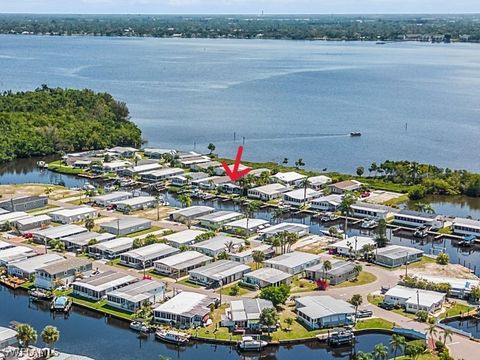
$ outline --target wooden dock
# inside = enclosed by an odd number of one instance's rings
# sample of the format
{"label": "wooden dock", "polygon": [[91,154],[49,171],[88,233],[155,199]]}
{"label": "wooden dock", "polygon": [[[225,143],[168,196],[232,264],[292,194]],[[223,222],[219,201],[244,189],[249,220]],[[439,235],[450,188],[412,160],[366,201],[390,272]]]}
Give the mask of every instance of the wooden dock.
{"label": "wooden dock", "polygon": [[12,289],[16,289],[20,287],[27,281],[25,280],[14,277],[8,277],[4,276],[0,278],[0,284],[2,284]]}

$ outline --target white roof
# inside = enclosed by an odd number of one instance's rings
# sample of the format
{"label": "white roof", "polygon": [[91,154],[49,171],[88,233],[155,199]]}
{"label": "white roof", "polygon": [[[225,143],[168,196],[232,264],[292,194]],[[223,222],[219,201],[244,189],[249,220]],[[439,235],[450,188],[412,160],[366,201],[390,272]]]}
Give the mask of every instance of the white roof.
{"label": "white roof", "polygon": [[436,303],[441,302],[445,298],[445,294],[437,292],[427,290],[411,288],[405,287],[400,285],[396,285],[396,286],[389,289],[385,294],[385,296],[390,296],[405,299],[407,303],[412,304],[419,304],[423,306],[429,307]]}
{"label": "white roof", "polygon": [[470,228],[479,229],[480,229],[480,221],[478,220],[469,219],[456,217],[453,221],[453,225],[458,226],[462,226]]}
{"label": "white roof", "polygon": [[0,214],[0,224],[2,224],[6,222],[10,222],[23,218],[30,216],[25,212],[20,211],[18,212],[9,212],[2,214]]}
{"label": "white roof", "polygon": [[171,267],[175,267],[181,264],[194,262],[197,263],[205,261],[212,259],[207,256],[196,251],[186,251],[155,261],[155,264],[159,263]]}
{"label": "white roof", "polygon": [[82,206],[84,207],[80,207],[71,209],[67,209],[57,210],[49,213],[52,215],[55,215],[67,217],[75,216],[84,215],[90,214],[96,212],[97,210],[91,207],[86,206]]}
{"label": "white roof", "polygon": [[109,271],[75,281],[72,285],[77,285],[82,287],[88,289],[99,292],[120,287],[125,284],[133,282],[138,280],[138,278],[124,273],[109,270]]}
{"label": "white roof", "polygon": [[283,223],[273,225],[268,227],[264,229],[259,230],[259,233],[263,234],[265,233],[270,234],[274,234],[285,231],[290,232],[296,232],[303,231],[309,229],[309,226],[303,224],[295,223],[281,222]]}
{"label": "white roof", "polygon": [[236,258],[241,258],[249,256],[255,251],[258,251],[265,252],[269,250],[273,250],[272,246],[267,244],[262,244],[258,246],[250,248],[241,252],[230,254],[232,256]]}
{"label": "white roof", "polygon": [[155,201],[155,197],[151,196],[137,196],[139,197],[134,197],[127,199],[114,202],[114,204],[119,205],[119,204],[127,206],[133,206]]}
{"label": "white roof", "polygon": [[[252,218],[248,220],[248,229],[252,229],[270,223],[267,221],[262,219],[258,219]],[[225,224],[225,226],[238,228],[247,229],[247,220],[248,219],[244,218]]]}
{"label": "white roof", "polygon": [[9,328],[1,327],[0,328],[0,343],[16,337],[17,333],[16,331]]}
{"label": "white roof", "polygon": [[229,260],[219,260],[214,262],[195,269],[188,272],[191,274],[198,274],[214,280],[221,280],[242,272],[250,271],[250,267],[248,265],[242,264],[238,262]]}
{"label": "white roof", "polygon": [[172,242],[178,244],[187,244],[193,242],[197,236],[203,234],[204,232],[205,231],[191,229],[187,229],[187,230],[182,231],[170,235],[164,236],[162,237],[168,242]]}
{"label": "white roof", "polygon": [[168,256],[168,255],[179,251],[179,250],[166,244],[158,243],[153,244],[138,248],[127,252],[122,254],[122,256],[127,256],[138,259],[143,260],[143,259],[148,260],[151,258],[154,258],[158,256]]}
{"label": "white roof", "polygon": [[295,199],[302,200],[306,198],[317,196],[320,196],[321,193],[316,191],[309,188],[305,189],[298,189],[285,193],[284,196],[285,197],[287,196]]}
{"label": "white roof", "polygon": [[12,247],[15,246],[7,242],[0,240],[0,250],[3,249]]}
{"label": "white roof", "polygon": [[120,298],[125,299],[132,302],[142,302],[150,298],[149,292],[150,292],[159,288],[164,288],[165,284],[161,282],[154,280],[141,280],[107,293],[108,295],[113,296]]}
{"label": "white roof", "polygon": [[339,205],[341,203],[342,199],[342,195],[334,194],[330,194],[330,195],[318,197],[318,198],[312,200],[312,204],[323,202],[327,202],[335,205]]}
{"label": "white roof", "polygon": [[212,238],[195,244],[194,247],[198,249],[204,249],[214,251],[218,251],[226,248],[225,244],[230,242],[231,241],[236,245],[240,245],[244,243],[244,240],[238,238],[226,236],[224,235],[218,235]]}
{"label": "white roof", "polygon": [[308,182],[313,185],[322,185],[326,184],[331,183],[332,179],[331,178],[324,175],[320,175],[318,176],[310,177],[308,178]]}
{"label": "white roof", "polygon": [[93,247],[100,250],[105,251],[115,250],[121,248],[130,248],[133,244],[134,238],[124,237],[114,239],[91,246]]}
{"label": "white roof", "polygon": [[56,239],[76,234],[87,231],[87,229],[81,226],[73,224],[68,224],[64,225],[58,226],[31,232],[38,236],[42,236],[47,238]]}
{"label": "white roof", "polygon": [[158,169],[162,167],[159,163],[148,163],[150,164],[145,164],[136,166],[126,169],[134,173],[140,173],[150,171],[156,169]]}
{"label": "white roof", "polygon": [[292,268],[303,265],[311,261],[320,260],[320,256],[303,252],[295,251],[293,252],[284,254],[265,261],[263,262],[266,264],[285,266],[285,267]]}
{"label": "white roof", "polygon": [[220,222],[228,221],[228,220],[236,218],[243,215],[240,213],[232,211],[217,211],[210,214],[204,215],[198,218],[197,219],[201,221]]}
{"label": "white roof", "polygon": [[340,299],[336,299],[330,296],[306,296],[304,297],[300,297],[296,299],[297,305],[297,309],[309,317],[313,319],[317,319],[338,314],[354,314],[355,312],[354,307],[350,304],[345,301]]}
{"label": "white roof", "polygon": [[475,287],[480,287],[480,279],[462,279],[462,278],[440,277],[420,274],[415,276],[417,277],[437,284],[443,283],[447,283],[451,285],[453,290],[469,290]]}
{"label": "white roof", "polygon": [[376,255],[380,255],[393,259],[399,259],[403,258],[408,254],[409,256],[417,254],[423,254],[423,250],[416,249],[416,248],[400,246],[398,245],[389,245],[387,246],[382,248],[378,248],[376,251]]}
{"label": "white roof", "polygon": [[269,184],[257,187],[251,189],[249,190],[254,190],[263,194],[270,195],[272,195],[282,193],[288,190],[290,188],[280,183],[271,183],[273,184]]}
{"label": "white roof", "polygon": [[121,153],[126,152],[134,152],[138,151],[138,149],[131,147],[127,147],[118,146],[108,149],[108,151],[113,152],[117,152]]}
{"label": "white roof", "polygon": [[173,314],[188,316],[192,317],[198,313],[197,309],[203,312],[207,311],[206,306],[213,301],[207,296],[202,294],[184,291],[183,291],[164,303],[160,305],[153,310],[156,312],[165,312]]}
{"label": "white roof", "polygon": [[0,250],[0,259],[4,262],[8,262],[18,257],[34,255],[35,254],[34,250],[28,247],[22,246],[16,246],[16,247]]}
{"label": "white roof", "polygon": [[156,177],[168,175],[174,175],[182,173],[184,173],[184,170],[179,168],[162,168],[164,169],[159,169],[142,173],[142,175],[152,175]]}
{"label": "white roof", "polygon": [[190,207],[179,209],[171,212],[170,214],[176,214],[182,216],[190,217],[195,216],[198,214],[202,214],[210,212],[213,212],[215,209],[213,207],[205,206],[190,206]]}
{"label": "white roof", "polygon": [[9,268],[12,267],[17,268],[23,271],[28,273],[32,273],[39,269],[51,264],[57,262],[65,260],[65,258],[57,254],[50,253],[36,256],[23,260],[9,264]]}
{"label": "white roof", "polygon": [[273,268],[264,267],[249,273],[245,274],[245,277],[253,278],[273,284],[287,279],[293,276],[280,270]]}
{"label": "white roof", "polygon": [[66,241],[79,246],[83,246],[87,245],[89,241],[94,239],[98,241],[96,242],[101,242],[111,240],[115,238],[115,234],[106,233],[102,233],[92,232],[86,231],[88,232],[84,232],[77,234],[73,235],[64,237],[60,240]]}
{"label": "white roof", "polygon": [[118,191],[115,192],[110,193],[103,195],[101,195],[93,197],[94,200],[103,201],[112,201],[116,199],[121,198],[128,196],[132,196],[132,195],[130,192]]}
{"label": "white roof", "polygon": [[375,245],[376,243],[373,238],[369,237],[359,236],[353,236],[352,237],[348,237],[348,238],[337,242],[331,245],[332,248],[337,248],[349,249],[351,244],[354,250],[355,248],[355,242],[357,251],[359,251],[366,245]]}
{"label": "white roof", "polygon": [[127,161],[123,161],[117,160],[119,161],[105,162],[103,163],[103,167],[106,168],[108,168],[107,167],[112,169],[120,167],[130,166],[131,164],[131,162]]}
{"label": "white roof", "polygon": [[39,222],[51,220],[51,218],[47,215],[43,214],[45,215],[31,216],[17,220],[16,221],[17,224],[22,225],[22,226]]}
{"label": "white roof", "polygon": [[236,321],[255,320],[259,320],[261,314],[264,309],[269,308],[274,308],[274,307],[271,301],[262,299],[244,299],[240,300],[235,300],[231,301],[230,306],[230,312],[231,320]]}
{"label": "white roof", "polygon": [[307,176],[298,173],[296,172],[278,172],[277,174],[273,175],[273,177],[281,181],[286,182],[292,182],[304,179]]}

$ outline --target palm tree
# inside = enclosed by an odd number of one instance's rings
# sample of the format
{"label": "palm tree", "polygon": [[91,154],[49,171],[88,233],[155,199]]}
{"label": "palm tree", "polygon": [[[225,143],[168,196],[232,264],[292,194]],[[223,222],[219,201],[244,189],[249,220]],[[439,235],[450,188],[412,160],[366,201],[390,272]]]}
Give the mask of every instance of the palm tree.
{"label": "palm tree", "polygon": [[21,343],[24,348],[28,348],[31,343],[35,343],[37,340],[38,335],[37,334],[36,330],[31,326],[27,324],[19,324],[16,328],[17,335],[16,336],[19,342],[21,342]]}
{"label": "palm tree", "polygon": [[250,234],[249,227],[249,220],[255,213],[258,209],[259,209],[260,205],[258,202],[254,201],[247,203],[243,210],[243,214],[245,215],[246,219],[246,238],[248,238]]}
{"label": "palm tree", "polygon": [[331,270],[332,268],[332,264],[329,260],[325,260],[323,264],[323,271],[324,279],[326,279],[326,276],[327,272]]}
{"label": "palm tree", "polygon": [[282,220],[283,216],[283,210],[278,208],[274,210],[272,214],[272,221],[275,223],[281,222],[279,221]]}
{"label": "palm tree", "polygon": [[89,217],[87,217],[85,223],[85,228],[89,231],[91,232],[93,229],[95,225],[94,220],[93,218]]}
{"label": "palm tree", "polygon": [[356,354],[355,359],[356,360],[372,360],[372,354],[370,353],[360,351]]}
{"label": "palm tree", "polygon": [[443,329],[443,344],[445,347],[447,340],[447,339],[451,342],[453,338],[453,336],[452,338],[453,332],[449,329]]}
{"label": "palm tree", "polygon": [[49,348],[50,350],[50,355],[54,347],[55,343],[59,341],[60,337],[60,333],[56,327],[49,325],[47,325],[43,330],[41,334],[42,340]]}
{"label": "palm tree", "polygon": [[346,237],[347,235],[348,217],[352,215],[353,211],[352,206],[356,200],[356,198],[352,193],[348,192],[349,193],[345,193],[339,206],[339,209],[344,217],[345,217],[345,224],[344,231]]}
{"label": "palm tree", "polygon": [[268,334],[270,337],[270,331],[271,327],[275,325],[277,323],[279,316],[275,308],[266,308],[264,309],[263,309],[260,315],[259,322],[263,325],[267,326],[268,330]]}
{"label": "palm tree", "polygon": [[362,269],[362,265],[358,264],[356,264],[353,269],[355,273],[355,280],[357,280],[357,279],[363,268]]}
{"label": "palm tree", "polygon": [[262,251],[256,250],[252,252],[252,256],[254,261],[256,264],[256,269],[258,269],[260,264],[265,260],[265,255]]}
{"label": "palm tree", "polygon": [[358,308],[363,302],[363,299],[361,295],[359,294],[354,294],[351,299],[350,299],[347,301],[355,307],[355,317],[357,316]]}
{"label": "palm tree", "polygon": [[231,253],[233,250],[234,246],[234,242],[231,240],[229,241],[228,241],[224,244],[227,251],[227,253]]}
{"label": "palm tree", "polygon": [[192,202],[192,201],[191,197],[185,194],[181,194],[178,198],[178,199],[182,205],[182,207],[187,207],[191,206]]}
{"label": "palm tree", "polygon": [[289,252],[291,251],[291,247],[299,240],[299,235],[296,233],[287,233],[286,235],[286,239],[285,239],[287,246],[287,252]]}
{"label": "palm tree", "polygon": [[374,350],[374,356],[375,360],[387,360],[388,356],[388,349],[384,344],[380,343],[380,344],[375,345]]}
{"label": "palm tree", "polygon": [[435,340],[435,337],[437,334],[436,324],[429,324],[428,328],[426,330],[428,335],[434,340]]}
{"label": "palm tree", "polygon": [[406,343],[406,338],[397,334],[393,334],[391,339],[390,342],[389,341],[391,347],[394,352],[394,360],[396,359],[397,352],[405,347]]}
{"label": "palm tree", "polygon": [[307,191],[307,187],[309,182],[308,181],[308,177],[306,177],[306,178],[302,180],[301,186],[303,187],[304,192],[303,197],[304,195],[303,201],[303,205],[304,209],[306,205]]}

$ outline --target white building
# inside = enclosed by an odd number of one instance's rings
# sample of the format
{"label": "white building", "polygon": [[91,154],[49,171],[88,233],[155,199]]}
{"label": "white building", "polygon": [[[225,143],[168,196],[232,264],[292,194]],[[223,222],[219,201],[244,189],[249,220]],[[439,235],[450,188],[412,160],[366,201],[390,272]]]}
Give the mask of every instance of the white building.
{"label": "white building", "polygon": [[35,287],[46,289],[53,289],[62,285],[70,285],[77,277],[92,271],[92,262],[84,258],[78,257],[67,259],[47,265],[36,270],[34,283]]}
{"label": "white building", "polygon": [[131,167],[132,163],[128,161],[116,160],[114,161],[109,162],[105,162],[98,168],[103,172],[108,173],[112,173],[119,172],[130,167]]}
{"label": "white building", "polygon": [[264,266],[267,267],[272,268],[294,275],[302,273],[305,269],[314,265],[318,264],[321,260],[320,256],[308,253],[294,251],[294,252],[287,253],[264,261]]}
{"label": "white building", "polygon": [[367,202],[358,202],[351,205],[352,212],[354,217],[363,218],[372,218],[378,220],[383,219],[385,220],[393,215],[393,213],[398,211],[390,207],[382,205],[366,203]]}
{"label": "white building", "polygon": [[288,191],[290,188],[282,184],[278,183],[269,184],[249,189],[247,192],[247,196],[250,198],[257,199],[264,201],[270,201],[282,197],[284,193]]}
{"label": "white building", "polygon": [[113,291],[107,292],[107,303],[111,306],[128,312],[135,313],[146,301],[154,305],[164,299],[165,284],[155,280],[141,280]]}
{"label": "white building", "polygon": [[168,257],[155,261],[154,264],[155,271],[161,274],[169,275],[175,277],[180,277],[184,275],[187,275],[189,271],[205,265],[214,260],[210,257],[196,251],[184,251]]}
{"label": "white building", "polygon": [[89,245],[91,241],[95,240],[96,243],[99,243],[111,240],[115,238],[115,235],[107,233],[102,233],[90,232],[88,231],[77,234],[69,236],[63,237],[60,240],[65,243],[66,249],[70,251],[81,250],[85,250],[88,245]]}
{"label": "white building", "polygon": [[293,187],[291,186],[297,187],[302,186],[303,182],[307,177],[304,175],[300,174],[296,172],[278,172],[278,173],[270,177],[275,182],[280,183],[286,186]]}
{"label": "white building", "polygon": [[423,255],[423,251],[415,248],[395,245],[389,245],[382,248],[378,248],[375,252],[375,263],[384,266],[392,268],[401,266],[407,263],[412,263],[421,260]]}
{"label": "white building", "polygon": [[169,220],[185,223],[195,220],[199,217],[213,213],[216,210],[212,207],[206,206],[192,206],[174,211],[169,214]]}
{"label": "white building", "polygon": [[313,189],[318,191],[319,190],[323,188],[332,182],[331,178],[324,175],[318,175],[320,176],[309,177],[308,180],[308,186]]}
{"label": "white building", "polygon": [[394,224],[410,227],[418,227],[424,225],[431,226],[435,228],[443,228],[443,223],[439,215],[420,212],[408,210],[400,210],[398,213],[394,214]]}
{"label": "white building", "polygon": [[230,253],[229,256],[230,260],[246,264],[253,262],[253,254],[255,251],[259,251],[263,253],[266,259],[271,258],[275,253],[274,249],[271,245],[263,244],[258,246],[247,249],[241,252],[234,253]]}
{"label": "white building", "polygon": [[97,258],[105,258],[110,259],[119,258],[120,254],[129,250],[132,249],[134,239],[127,237],[121,237],[115,239],[93,245],[88,247],[89,254]]}
{"label": "white building", "polygon": [[50,253],[31,257],[27,259],[13,262],[7,265],[7,271],[9,275],[15,276],[20,278],[29,279],[34,275],[37,270],[50,264],[65,260],[65,258],[57,254]]}
{"label": "white building", "polygon": [[13,212],[8,212],[1,214],[0,215],[0,225],[4,225],[6,223],[13,223],[13,222],[23,218],[26,218],[30,216],[28,213],[21,211],[17,211]]}
{"label": "white building", "polygon": [[137,277],[123,273],[110,270],[90,277],[75,280],[72,285],[73,289],[73,295],[97,301],[106,296],[107,292],[109,292],[138,281]]}
{"label": "white building", "polygon": [[142,180],[149,182],[158,182],[170,179],[175,176],[179,176],[184,174],[184,170],[179,168],[162,168],[164,169],[159,169],[142,173],[141,176]]}
{"label": "white building", "polygon": [[249,266],[228,260],[219,260],[190,271],[189,272],[189,279],[191,282],[207,286],[211,284],[216,284],[219,286],[228,284],[241,279],[247,273],[251,271]]}
{"label": "white building", "polygon": [[176,254],[180,252],[180,250],[165,244],[159,243],[154,243],[146,246],[131,250],[127,252],[120,254],[120,261],[122,265],[138,268],[143,267],[148,267],[152,266],[154,261]]}
{"label": "white building", "polygon": [[193,249],[206,255],[212,257],[216,257],[222,253],[227,251],[227,245],[232,243],[234,251],[244,244],[244,240],[238,238],[222,235],[218,235],[210,239],[196,243],[191,246]]}
{"label": "white building", "polygon": [[243,218],[243,214],[237,212],[231,211],[217,211],[210,214],[201,216],[197,218],[197,219],[202,226],[212,229],[219,229],[223,227],[227,223]]}
{"label": "white building", "polygon": [[89,231],[86,228],[78,225],[70,224],[65,225],[57,226],[39,230],[33,230],[31,231],[34,240],[40,243],[48,242],[52,240],[55,240],[74,235]]}
{"label": "white building", "polygon": [[64,224],[68,224],[76,222],[84,221],[88,218],[96,218],[98,214],[96,209],[85,206],[81,207],[70,209],[65,209],[54,211],[49,213],[49,217],[50,216],[54,222],[58,222]]}
{"label": "white building", "polygon": [[99,226],[105,231],[119,236],[127,235],[146,230],[151,228],[151,221],[147,219],[138,218],[134,217],[127,217],[121,218],[105,223],[103,223]]}
{"label": "white building", "polygon": [[248,273],[243,276],[242,283],[247,286],[251,286],[255,287],[262,288],[270,286],[278,286],[284,284],[289,285],[291,281],[292,275],[284,272],[280,270],[273,268],[264,267]]}
{"label": "white building", "polygon": [[354,320],[355,310],[353,306],[345,301],[340,299],[336,299],[330,296],[307,296],[303,297],[295,298],[298,319],[307,325],[310,329],[318,329],[335,327],[349,325],[353,324]]}
{"label": "white building", "polygon": [[310,205],[312,209],[323,211],[328,211],[332,212],[337,210],[337,209],[340,205],[342,201],[342,195],[336,194],[329,194],[331,195],[317,197],[311,201],[311,205]]}
{"label": "white building", "polygon": [[320,196],[322,194],[316,191],[309,188],[304,189],[299,189],[288,192],[283,195],[283,202],[288,205],[299,207],[310,203],[314,199]]}
{"label": "white building", "polygon": [[245,218],[237,220],[225,224],[224,227],[226,231],[232,231],[230,232],[241,231],[248,232],[248,234],[254,233],[261,229],[268,227],[270,225],[268,221],[261,219],[250,218],[248,219]]}
{"label": "white building", "polygon": [[359,256],[363,252],[362,248],[366,245],[376,246],[376,243],[374,239],[370,237],[360,236],[353,236],[346,239],[337,242],[329,246],[331,248],[336,250],[337,254],[345,256]]}
{"label": "white building", "polygon": [[28,247],[22,246],[16,246],[14,247],[0,250],[0,266],[6,266],[13,262],[20,261],[36,256],[38,254],[34,250]]}
{"label": "white building", "polygon": [[117,201],[120,201],[128,199],[132,197],[132,193],[123,191],[118,191],[114,192],[103,195],[93,197],[92,199],[96,205],[104,207],[106,207]]}
{"label": "white building", "polygon": [[282,222],[282,223],[270,226],[263,229],[259,230],[260,238],[265,240],[271,237],[275,236],[280,233],[285,232],[296,234],[300,237],[307,235],[309,232],[309,226],[301,224],[295,223]]}
{"label": "white building", "polygon": [[241,300],[234,300],[230,302],[230,307],[225,310],[225,314],[222,318],[221,325],[229,328],[233,330],[247,329],[252,330],[257,330],[261,329],[260,316],[264,309],[274,309],[273,303],[271,301],[262,299],[243,299]]}
{"label": "white building", "polygon": [[455,218],[452,224],[453,233],[461,235],[472,235],[478,237],[480,237],[480,221],[478,220],[469,219],[463,218],[457,218],[459,217]]}
{"label": "white building", "polygon": [[165,323],[182,328],[189,328],[195,326],[201,326],[209,320],[210,306],[216,303],[216,300],[205,295],[191,292],[183,291],[154,309],[154,321],[157,322]]}
{"label": "white building", "polygon": [[421,310],[426,311],[430,313],[434,313],[442,308],[446,295],[442,293],[420,289],[410,288],[398,285],[397,286],[390,288],[385,294],[384,302],[390,304],[404,306],[406,311],[412,313],[416,313]]}
{"label": "white building", "polygon": [[196,237],[200,235],[205,233],[205,231],[192,229],[188,229],[179,232],[162,237],[168,244],[176,248],[180,248],[182,246],[189,246],[194,244]]}
{"label": "white building", "polygon": [[126,213],[133,211],[142,210],[149,208],[152,208],[156,206],[156,201],[155,197],[151,196],[137,196],[139,197],[134,197],[119,201],[114,202],[113,205],[117,207],[115,208],[119,211]]}
{"label": "white building", "polygon": [[122,170],[118,171],[121,175],[131,177],[138,175],[140,175],[143,173],[159,169],[163,168],[161,167],[163,166],[158,163],[147,163],[149,164],[145,164],[126,168]]}
{"label": "white building", "polygon": [[42,215],[25,217],[14,221],[14,223],[18,231],[22,233],[24,233],[30,230],[47,226],[51,223],[52,220],[50,216],[44,214]]}
{"label": "white building", "polygon": [[346,181],[336,182],[338,183],[328,185],[328,186],[333,194],[343,194],[346,192],[352,192],[357,191],[361,189],[362,185],[363,184],[358,181],[354,180],[344,180]]}
{"label": "white building", "polygon": [[17,333],[16,331],[9,328],[1,327],[0,328],[0,350],[2,350],[8,347],[17,347],[18,344]]}

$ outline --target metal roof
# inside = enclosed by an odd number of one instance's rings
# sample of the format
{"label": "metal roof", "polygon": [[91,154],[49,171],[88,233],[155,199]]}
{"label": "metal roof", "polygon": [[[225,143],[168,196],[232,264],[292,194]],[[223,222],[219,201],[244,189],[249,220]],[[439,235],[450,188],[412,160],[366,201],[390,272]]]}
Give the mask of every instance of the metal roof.
{"label": "metal roof", "polygon": [[249,273],[245,274],[245,277],[253,278],[272,284],[274,284],[287,279],[293,276],[289,274],[274,268],[270,268],[264,267]]}
{"label": "metal roof", "polygon": [[90,277],[75,281],[72,285],[77,285],[91,290],[100,292],[112,288],[112,289],[138,280],[138,278],[127,274],[110,270],[103,273],[98,274]]}
{"label": "metal roof", "polygon": [[269,308],[274,308],[272,301],[261,299],[243,299],[241,300],[237,300],[231,301],[230,306],[230,311],[229,311],[232,321],[259,320],[261,314],[264,309]]}
{"label": "metal roof", "polygon": [[205,233],[204,231],[191,229],[186,229],[188,230],[180,231],[180,232],[165,236],[161,237],[164,239],[168,242],[170,242],[181,245],[183,244],[187,244],[193,242],[197,236],[202,234]]}
{"label": "metal roof", "polygon": [[339,314],[354,314],[355,311],[353,306],[345,301],[340,299],[336,299],[330,296],[306,296],[304,297],[300,297],[296,299],[297,305],[297,311],[300,311],[312,319],[317,319],[334,315]]}
{"label": "metal roof", "polygon": [[320,256],[313,254],[297,251],[292,252],[284,254],[265,261],[264,262],[265,264],[285,266],[285,267],[292,268],[303,265],[309,262],[316,260],[320,261]]}
{"label": "metal roof", "polygon": [[125,286],[113,291],[107,293],[108,296],[113,296],[119,298],[125,299],[125,300],[137,303],[142,303],[146,300],[150,298],[150,292],[154,291],[160,288],[165,288],[165,284],[161,282],[154,280],[140,280],[129,285]]}
{"label": "metal roof", "polygon": [[165,244],[159,243],[155,243],[150,245],[145,246],[123,253],[122,256],[126,256],[140,260],[147,261],[156,258],[160,256],[167,256],[179,252],[178,249]]}
{"label": "metal roof", "polygon": [[238,262],[227,260],[221,260],[214,262],[190,271],[190,274],[194,273],[214,280],[221,280],[229,276],[236,274],[240,272],[244,272],[250,270],[249,266],[242,264]]}
{"label": "metal roof", "polygon": [[153,310],[156,312],[164,312],[178,315],[186,317],[191,318],[197,315],[202,317],[210,312],[209,305],[215,302],[215,299],[214,299],[202,294],[184,291],[160,305]]}
{"label": "metal roof", "polygon": [[196,251],[184,251],[186,252],[181,252],[177,254],[155,261],[154,264],[160,264],[177,269],[184,269],[194,265],[203,263],[203,262],[211,260],[212,258]]}
{"label": "metal roof", "polygon": [[37,270],[41,270],[52,275],[62,273],[69,270],[78,268],[92,263],[90,260],[82,258],[68,258],[63,261],[52,264],[40,268]]}

